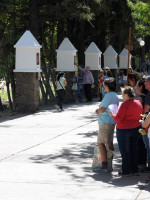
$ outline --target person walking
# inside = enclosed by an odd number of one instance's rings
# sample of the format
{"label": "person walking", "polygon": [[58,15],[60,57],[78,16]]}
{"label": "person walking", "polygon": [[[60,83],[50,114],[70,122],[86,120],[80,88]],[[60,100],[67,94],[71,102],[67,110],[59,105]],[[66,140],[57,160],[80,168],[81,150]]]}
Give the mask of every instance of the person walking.
{"label": "person walking", "polygon": [[138,169],[138,140],[140,135],[138,131],[140,127],[141,123],[139,122],[140,118],[140,116],[143,112],[142,104],[137,100],[134,99],[135,95],[133,90],[130,86],[126,86],[128,87],[125,87],[122,94],[124,102],[121,105],[116,115],[111,112],[109,112],[110,116],[115,120],[117,125],[116,126],[117,131],[116,132],[118,144],[122,159],[122,171],[118,173],[121,176],[125,176],[138,175],[139,170]]}
{"label": "person walking", "polygon": [[84,90],[85,96],[87,100],[87,102],[91,102],[92,100],[92,88],[94,85],[94,79],[92,74],[90,70],[90,67],[88,66],[83,69],[83,68],[79,66],[79,68],[83,73],[83,80]]}
{"label": "person walking", "polygon": [[61,111],[65,110],[63,108],[63,104],[62,106],[66,93],[65,88],[67,84],[65,77],[65,73],[63,72],[59,72],[56,78],[56,94],[57,104],[55,106],[56,109],[60,111]]}
{"label": "person walking", "polygon": [[107,171],[108,167],[107,166],[107,150],[106,146],[108,146],[108,149],[112,151],[114,151],[113,141],[113,137],[114,133],[115,123],[114,119],[110,117],[109,112],[109,106],[111,105],[115,107],[118,107],[119,103],[119,100],[117,95],[115,91],[116,89],[116,82],[114,78],[110,77],[104,80],[104,88],[106,93],[101,103],[100,104],[98,109],[96,109],[96,113],[98,116],[99,131],[98,134],[97,141],[100,151],[101,155],[102,165],[99,169],[99,172],[103,171]]}

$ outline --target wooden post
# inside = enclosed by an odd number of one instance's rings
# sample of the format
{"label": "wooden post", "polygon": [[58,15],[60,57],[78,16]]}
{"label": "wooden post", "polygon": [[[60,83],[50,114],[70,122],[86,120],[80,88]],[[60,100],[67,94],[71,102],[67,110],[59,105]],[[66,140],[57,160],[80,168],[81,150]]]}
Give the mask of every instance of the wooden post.
{"label": "wooden post", "polygon": [[130,26],[129,31],[129,35],[128,48],[128,59],[127,72],[127,76],[128,78],[129,70],[129,63],[130,57],[131,43],[131,30],[132,30]]}

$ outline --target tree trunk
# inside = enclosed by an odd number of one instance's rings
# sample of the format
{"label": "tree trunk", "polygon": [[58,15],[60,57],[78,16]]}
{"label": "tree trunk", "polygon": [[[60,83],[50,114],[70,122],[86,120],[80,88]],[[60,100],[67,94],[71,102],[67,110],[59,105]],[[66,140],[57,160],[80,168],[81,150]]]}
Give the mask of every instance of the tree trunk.
{"label": "tree trunk", "polygon": [[7,93],[9,102],[9,106],[11,111],[14,111],[12,102],[10,92],[9,86],[9,82],[6,81]]}
{"label": "tree trunk", "polygon": [[14,74],[12,70],[10,77],[11,75],[10,80],[11,78],[11,87],[12,93],[13,105],[13,109],[16,110],[16,95],[15,97],[16,93],[16,87],[14,78]]}
{"label": "tree trunk", "polygon": [[85,34],[84,31],[84,21],[79,22],[80,24],[80,31],[81,31],[78,36],[78,41],[80,45],[78,47],[78,58],[79,62],[78,60],[79,65],[82,64],[80,65],[85,65],[85,57],[84,53],[85,49],[85,44],[84,39],[85,41],[84,34]]}
{"label": "tree trunk", "polygon": [[47,105],[47,97],[45,92],[44,89],[43,85],[41,80],[39,80],[40,87],[42,95],[42,99],[43,99],[45,105]]}
{"label": "tree trunk", "polygon": [[1,96],[0,98],[0,111],[4,111],[4,110],[1,100]]}
{"label": "tree trunk", "polygon": [[57,49],[63,40],[65,36],[65,30],[64,32],[65,25],[64,21],[63,21],[59,19],[57,27]]}
{"label": "tree trunk", "polygon": [[49,77],[46,66],[44,64],[43,69],[43,71],[45,75],[45,79],[47,79],[42,83],[44,83],[46,88],[46,93],[48,97],[49,95],[49,99],[53,101],[54,99],[55,101],[55,99],[54,95],[50,86],[49,79],[50,75]]}
{"label": "tree trunk", "polygon": [[38,24],[37,9],[37,4],[36,0],[30,0],[30,29],[32,33],[36,38],[38,34]]}

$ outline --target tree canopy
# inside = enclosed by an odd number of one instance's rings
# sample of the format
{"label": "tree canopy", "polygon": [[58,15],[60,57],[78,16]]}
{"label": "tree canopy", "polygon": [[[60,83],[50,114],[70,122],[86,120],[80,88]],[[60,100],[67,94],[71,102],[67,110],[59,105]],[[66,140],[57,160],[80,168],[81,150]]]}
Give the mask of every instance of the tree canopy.
{"label": "tree canopy", "polygon": [[150,9],[150,1],[148,0],[142,0],[144,1],[139,0],[133,1],[129,0],[127,1],[128,3],[129,8],[130,6],[132,16],[135,24],[135,28],[137,32],[140,36],[143,36],[150,35],[150,11],[149,13]]}
{"label": "tree canopy", "polygon": [[[149,0],[145,1],[125,0],[108,0],[110,1],[101,0],[54,0],[1,0],[0,5],[0,78],[4,78],[6,80],[9,92],[9,86],[11,85],[13,91],[15,94],[15,78],[13,72],[15,65],[15,51],[14,46],[15,44],[26,30],[30,30],[42,46],[41,53],[41,60],[42,76],[40,83],[43,98],[46,104],[48,99],[54,99],[54,92],[52,88],[55,87],[56,50],[64,38],[64,37],[68,37],[78,51],[78,60],[79,64],[84,65],[84,52],[91,42],[95,42],[102,52],[104,52],[110,43],[119,54],[128,42],[128,36],[129,28],[132,23],[132,44],[134,44],[134,48],[133,55],[136,54],[136,36],[149,36],[150,28],[150,12],[149,14],[150,4]],[[14,95],[10,95],[10,101],[14,101]]]}

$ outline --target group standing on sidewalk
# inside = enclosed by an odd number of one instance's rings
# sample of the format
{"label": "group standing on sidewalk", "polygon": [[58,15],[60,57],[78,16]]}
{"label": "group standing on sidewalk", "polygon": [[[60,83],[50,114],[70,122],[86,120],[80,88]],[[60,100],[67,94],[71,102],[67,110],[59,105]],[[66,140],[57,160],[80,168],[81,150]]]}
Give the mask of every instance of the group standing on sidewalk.
{"label": "group standing on sidewalk", "polygon": [[[141,123],[140,121],[142,113],[149,112],[150,106],[150,76],[145,77],[140,79],[142,80],[137,80],[135,75],[131,74],[129,76],[129,86],[122,88],[122,92],[123,102],[119,108],[118,112],[114,113],[113,109],[111,109],[110,105],[118,105],[116,99],[115,102],[113,97],[109,97],[110,100],[108,102],[107,98],[111,91],[108,86],[108,82],[110,82],[112,88],[113,84],[112,82],[111,84],[112,78],[106,78],[104,81],[104,88],[106,93],[99,107],[100,108],[95,111],[98,116],[99,129],[97,142],[100,150],[102,165],[95,172],[100,172],[107,171],[107,150],[113,150],[113,137],[110,137],[110,135],[113,136],[114,129],[109,128],[110,124],[114,124],[114,128],[116,123],[116,132],[119,149],[121,154],[122,162],[121,170],[119,173],[120,176],[126,176],[139,175],[139,171],[144,172],[150,172],[150,142],[149,144],[150,136],[150,127],[146,135],[141,135],[139,131],[142,125],[144,129],[144,127],[150,125],[150,113],[146,119],[146,122]],[[107,117],[109,112],[110,119]],[[111,90],[115,92],[115,89]],[[140,169],[142,165],[142,170]],[[109,119],[109,121],[106,120]]]}
{"label": "group standing on sidewalk", "polygon": [[[147,128],[148,131],[144,131],[145,127],[150,125],[150,115],[149,111],[150,107],[150,75],[143,78],[136,75],[138,74],[131,72],[128,76],[128,86],[121,88],[122,92],[123,102],[118,110],[119,100],[116,91],[116,80],[112,76],[110,72],[109,68],[104,68],[104,76],[101,70],[101,77],[99,82],[100,86],[100,94],[103,93],[101,102],[98,109],[96,109],[96,113],[98,116],[99,131],[98,132],[97,143],[100,151],[101,157],[101,165],[97,171],[98,172],[108,171],[108,157],[107,155],[108,151],[112,151],[112,159],[113,157],[114,148],[113,144],[113,140],[115,125],[116,123],[116,132],[119,149],[121,154],[122,162],[121,170],[119,173],[120,176],[124,176],[139,175],[139,170],[142,172],[146,172],[150,171],[150,128]],[[83,76],[74,77],[73,82],[77,84],[78,88],[76,91],[77,96],[80,102],[83,98],[80,94],[81,94],[82,86],[83,85],[85,96],[88,102],[92,102],[92,87],[94,84],[94,79],[89,66],[85,67],[86,68],[79,67],[83,74]],[[67,84],[64,71],[57,74],[56,88],[57,98],[57,103],[55,106],[59,111],[63,111],[63,103],[65,96],[65,88]],[[143,123],[140,121],[141,115],[147,112],[148,116]],[[140,134],[144,132],[145,134]]]}

